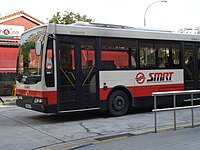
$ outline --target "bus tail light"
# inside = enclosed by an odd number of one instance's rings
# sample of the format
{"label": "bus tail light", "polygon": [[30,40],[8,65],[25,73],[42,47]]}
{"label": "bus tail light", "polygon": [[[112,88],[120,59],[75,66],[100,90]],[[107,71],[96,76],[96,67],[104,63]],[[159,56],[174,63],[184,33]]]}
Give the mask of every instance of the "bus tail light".
{"label": "bus tail light", "polygon": [[42,104],[47,104],[47,98],[34,98],[34,99],[33,103]]}

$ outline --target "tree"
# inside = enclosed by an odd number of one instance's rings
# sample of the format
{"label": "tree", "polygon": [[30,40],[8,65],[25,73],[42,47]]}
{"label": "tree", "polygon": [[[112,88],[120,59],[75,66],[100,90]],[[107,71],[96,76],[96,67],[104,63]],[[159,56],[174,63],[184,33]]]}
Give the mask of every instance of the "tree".
{"label": "tree", "polygon": [[93,22],[94,20],[93,21],[90,17],[89,19],[86,15],[83,15],[83,16],[78,13],[69,12],[65,11],[64,14],[61,14],[61,12],[58,12],[55,14],[53,16],[49,21],[51,23],[67,24],[69,24],[74,23],[78,21],[87,22]]}

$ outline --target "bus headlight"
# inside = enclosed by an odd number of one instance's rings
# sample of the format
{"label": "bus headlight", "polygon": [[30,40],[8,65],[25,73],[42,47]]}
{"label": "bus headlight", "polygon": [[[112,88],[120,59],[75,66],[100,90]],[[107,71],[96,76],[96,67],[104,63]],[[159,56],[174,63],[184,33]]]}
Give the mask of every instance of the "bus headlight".
{"label": "bus headlight", "polygon": [[39,104],[47,104],[47,99],[45,98],[34,98],[33,102]]}
{"label": "bus headlight", "polygon": [[21,100],[23,99],[21,95],[18,95],[17,98]]}

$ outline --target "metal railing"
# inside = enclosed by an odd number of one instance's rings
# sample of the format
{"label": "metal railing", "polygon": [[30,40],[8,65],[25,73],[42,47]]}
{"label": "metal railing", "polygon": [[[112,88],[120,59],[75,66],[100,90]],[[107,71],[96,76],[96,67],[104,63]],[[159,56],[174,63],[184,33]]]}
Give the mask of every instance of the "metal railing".
{"label": "metal railing", "polygon": [[[174,123],[174,129],[175,131],[177,127],[176,124],[176,110],[191,109],[192,125],[193,128],[194,126],[194,108],[200,108],[200,105],[194,105],[194,101],[196,100],[200,100],[198,99],[200,98],[194,99],[194,94],[200,94],[200,90],[189,90],[185,91],[179,91],[163,92],[156,92],[152,93],[152,96],[154,96],[154,109],[152,110],[154,113],[155,132],[157,132],[157,112],[168,111],[173,111]],[[162,96],[173,96],[173,107],[171,108],[167,108],[157,109],[157,97],[161,97]],[[176,107],[176,96],[179,95],[190,95],[191,99],[185,101],[191,101],[191,106]]]}

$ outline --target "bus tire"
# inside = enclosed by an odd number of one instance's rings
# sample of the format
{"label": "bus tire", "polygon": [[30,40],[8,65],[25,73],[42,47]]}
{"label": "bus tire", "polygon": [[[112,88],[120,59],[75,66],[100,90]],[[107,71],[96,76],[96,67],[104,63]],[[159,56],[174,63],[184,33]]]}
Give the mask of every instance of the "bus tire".
{"label": "bus tire", "polygon": [[108,106],[109,108],[109,113],[113,116],[121,116],[126,114],[129,108],[129,101],[128,96],[124,91],[120,90],[117,90],[112,93],[111,94],[109,98]]}

